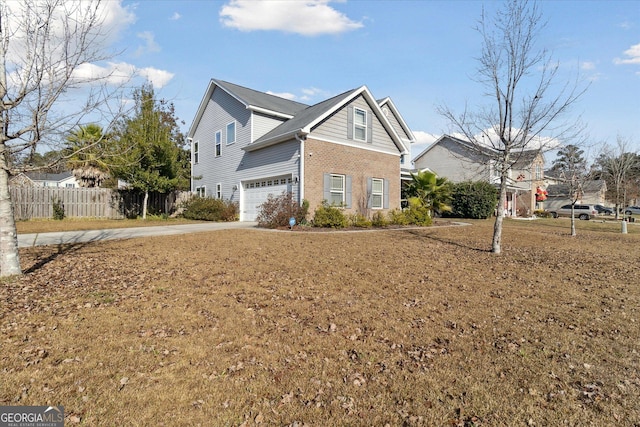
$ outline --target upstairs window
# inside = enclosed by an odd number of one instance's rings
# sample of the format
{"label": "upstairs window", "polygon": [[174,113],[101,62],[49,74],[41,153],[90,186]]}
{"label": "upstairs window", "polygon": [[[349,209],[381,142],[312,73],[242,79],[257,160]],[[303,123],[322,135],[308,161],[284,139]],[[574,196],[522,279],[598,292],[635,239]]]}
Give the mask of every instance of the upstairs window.
{"label": "upstairs window", "polygon": [[367,141],[367,112],[364,110],[358,108],[354,108],[354,140]]}
{"label": "upstairs window", "polygon": [[538,180],[542,180],[542,168],[540,164],[536,164],[535,167],[535,179]]}
{"label": "upstairs window", "polygon": [[233,144],[236,140],[236,125],[235,121],[230,123],[229,123],[226,128],[226,144],[228,145]]}
{"label": "upstairs window", "polygon": [[193,160],[194,164],[197,164],[199,161],[199,143],[198,141],[194,141],[193,144]]}
{"label": "upstairs window", "polygon": [[221,131],[217,131],[215,134],[215,156],[217,157],[221,155],[221,141],[222,137],[221,135]]}

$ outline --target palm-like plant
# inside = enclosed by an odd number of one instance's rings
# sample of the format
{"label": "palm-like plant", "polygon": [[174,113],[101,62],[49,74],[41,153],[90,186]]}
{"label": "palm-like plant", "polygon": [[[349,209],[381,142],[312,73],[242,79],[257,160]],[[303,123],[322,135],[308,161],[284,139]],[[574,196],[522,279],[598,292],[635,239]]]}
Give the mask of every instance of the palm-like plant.
{"label": "palm-like plant", "polygon": [[105,150],[107,146],[107,138],[103,133],[102,127],[96,124],[89,124],[80,127],[76,130],[70,133],[66,139],[67,143],[64,152],[67,157],[67,165],[73,170],[71,171],[81,187],[99,187],[109,176],[109,166],[104,160]]}
{"label": "palm-like plant", "polygon": [[452,196],[452,187],[450,181],[444,177],[439,177],[434,173],[430,171],[420,171],[415,174],[411,174],[412,180],[408,185],[406,189],[406,195],[410,198],[415,198],[425,207],[430,210],[432,214],[451,211],[450,203]]}

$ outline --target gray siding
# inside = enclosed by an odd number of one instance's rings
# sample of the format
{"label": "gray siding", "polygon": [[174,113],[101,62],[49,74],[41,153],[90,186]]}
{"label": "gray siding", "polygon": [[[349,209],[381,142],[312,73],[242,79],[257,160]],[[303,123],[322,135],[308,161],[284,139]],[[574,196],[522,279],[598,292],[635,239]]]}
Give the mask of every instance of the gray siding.
{"label": "gray siding", "polygon": [[414,162],[415,168],[420,169],[428,168],[439,176],[443,176],[454,182],[460,182],[468,180],[476,181],[479,180],[489,181],[490,173],[487,163],[488,159],[476,154],[467,151],[461,150],[458,144],[447,141],[443,141],[434,147],[421,157]]}
{"label": "gray siding", "polygon": [[[361,146],[364,148],[373,148],[382,151],[392,153],[398,153],[398,149],[378,118],[373,113],[372,109],[362,95],[358,97],[321,123],[312,130],[310,137],[327,140],[344,142],[356,146]],[[369,143],[348,138],[348,109],[350,105],[367,111],[369,119],[372,120],[372,141]]]}
{"label": "gray siding", "polygon": [[253,121],[253,140],[252,142],[258,139],[276,127],[283,123],[284,119],[279,119],[262,114],[258,113],[253,113],[252,119]]}
{"label": "gray siding", "polygon": [[[232,188],[239,183],[235,172],[244,152],[240,149],[249,143],[251,135],[250,117],[251,113],[243,105],[220,88],[215,88],[197,128],[194,133],[192,141],[199,141],[199,163],[194,165],[192,171],[193,176],[202,178],[193,181],[193,191],[197,187],[206,186],[206,195],[215,197],[216,183],[222,183],[223,198],[239,202],[239,191]],[[226,145],[226,125],[235,120],[236,122],[236,143]],[[222,131],[221,155],[216,158],[214,139],[216,131]]]}
{"label": "gray siding", "polygon": [[388,111],[388,113],[386,117],[389,121],[396,132],[402,139],[406,140],[410,140],[410,136],[404,130],[400,123],[400,122],[397,117],[390,108],[386,107],[386,110],[382,110],[384,111]]}

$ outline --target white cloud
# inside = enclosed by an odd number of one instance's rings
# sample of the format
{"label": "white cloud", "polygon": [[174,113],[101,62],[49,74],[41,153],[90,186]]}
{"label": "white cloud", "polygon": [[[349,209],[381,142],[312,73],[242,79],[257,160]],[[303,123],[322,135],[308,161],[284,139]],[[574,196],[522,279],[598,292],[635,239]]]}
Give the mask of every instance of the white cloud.
{"label": "white cloud", "polygon": [[139,46],[135,53],[135,56],[139,56],[147,52],[158,52],[161,50],[159,45],[155,41],[155,37],[153,33],[149,31],[143,31],[145,32],[138,33],[137,37],[141,39],[145,42],[143,46]]}
{"label": "white cloud", "polygon": [[362,23],[351,20],[344,14],[329,6],[330,0],[298,0],[294,1],[282,0],[231,0],[221,8],[219,15],[221,22],[224,26],[242,31],[271,30],[295,33],[307,36],[315,36],[325,34],[337,34],[363,27]]}
{"label": "white cloud", "polygon": [[596,66],[595,63],[587,61],[580,63],[580,68],[583,70],[591,70],[595,69]]}
{"label": "white cloud", "polygon": [[640,43],[631,46],[628,50],[623,52],[627,58],[622,59],[618,58],[614,58],[614,63],[619,65],[620,64],[640,64]]}
{"label": "white cloud", "polygon": [[82,64],[74,70],[73,77],[78,82],[92,82],[98,80],[102,80],[106,83],[113,85],[121,85],[132,79],[136,72],[135,66],[121,62],[119,63],[109,63],[105,66],[87,63]]}
{"label": "white cloud", "polygon": [[286,92],[277,93],[277,92],[268,91],[265,93],[272,95],[287,99],[291,100],[295,100],[296,99],[296,95]]}
{"label": "white cloud", "polygon": [[158,69],[151,67],[136,69],[136,74],[145,78],[152,83],[153,87],[159,89],[165,86],[174,76],[174,74],[167,71]]}
{"label": "white cloud", "polygon": [[413,159],[423,151],[441,136],[422,131],[412,131],[415,137],[416,141],[410,146],[411,152],[411,159]]}
{"label": "white cloud", "polygon": [[178,20],[182,18],[180,17],[182,17],[180,13],[176,12],[174,12],[172,16],[168,19],[173,20]]}

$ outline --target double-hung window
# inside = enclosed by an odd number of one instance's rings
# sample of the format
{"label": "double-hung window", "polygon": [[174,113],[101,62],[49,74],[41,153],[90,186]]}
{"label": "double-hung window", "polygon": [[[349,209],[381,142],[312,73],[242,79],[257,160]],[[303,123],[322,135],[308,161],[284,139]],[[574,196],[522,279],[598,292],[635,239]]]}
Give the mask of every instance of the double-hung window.
{"label": "double-hung window", "polygon": [[345,204],[345,175],[330,175],[330,200],[327,201],[333,205],[341,205]]}
{"label": "double-hung window", "polygon": [[222,138],[221,131],[217,131],[215,134],[215,156],[217,157],[221,155],[221,142]]}
{"label": "double-hung window", "polygon": [[198,141],[194,141],[193,144],[193,160],[194,164],[197,164],[199,161],[199,143]]}
{"label": "double-hung window", "polygon": [[384,183],[383,179],[373,178],[371,182],[372,185],[371,190],[371,207],[374,209],[383,209],[384,191]]}
{"label": "double-hung window", "polygon": [[355,140],[367,141],[367,112],[364,110],[358,108],[354,108],[354,128],[353,135]]}
{"label": "double-hung window", "polygon": [[233,144],[236,140],[236,125],[235,121],[230,123],[226,126],[226,144],[228,145]]}
{"label": "double-hung window", "polygon": [[222,185],[221,183],[217,183],[216,186],[216,198],[218,199],[222,199]]}
{"label": "double-hung window", "polygon": [[201,197],[205,197],[206,195],[206,186],[198,186],[200,187],[196,187],[196,192],[197,196]]}

